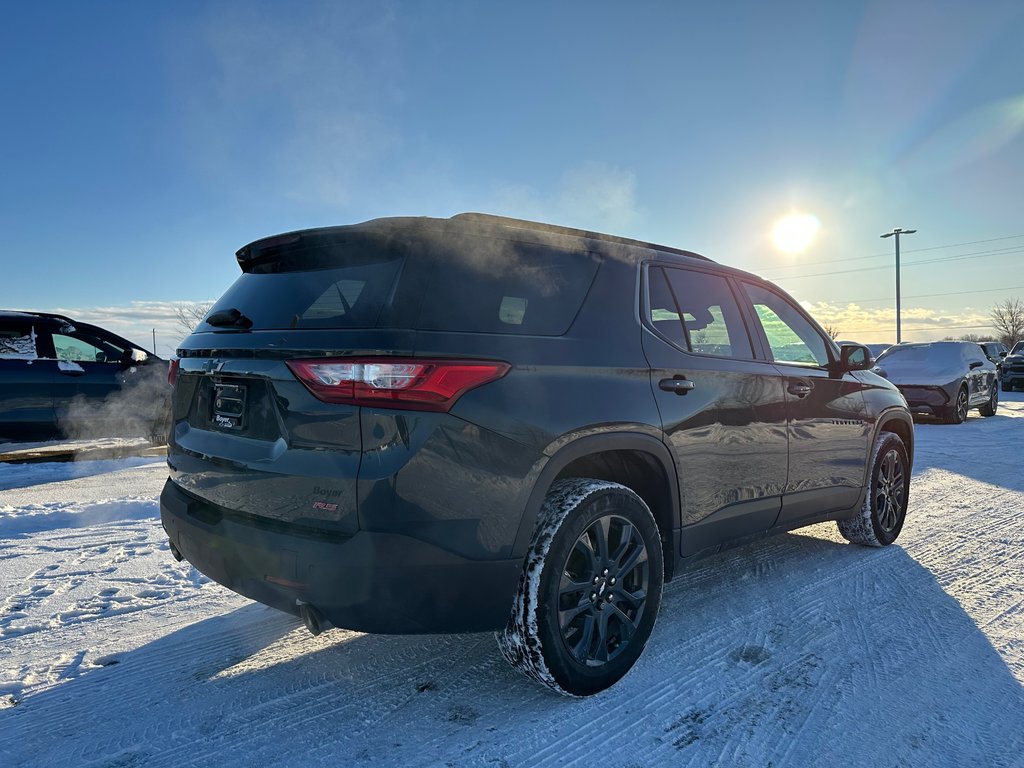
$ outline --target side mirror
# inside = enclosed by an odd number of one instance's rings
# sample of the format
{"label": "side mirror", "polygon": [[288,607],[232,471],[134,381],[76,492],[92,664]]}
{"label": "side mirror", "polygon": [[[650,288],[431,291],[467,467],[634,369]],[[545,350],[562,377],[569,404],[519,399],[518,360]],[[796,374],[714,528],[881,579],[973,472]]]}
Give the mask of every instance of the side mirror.
{"label": "side mirror", "polygon": [[999,357],[1004,358],[1007,356],[1008,352],[1004,351],[1000,351],[1002,352],[999,352]]}
{"label": "side mirror", "polygon": [[142,350],[136,349],[132,349],[130,357],[130,361],[136,363],[145,363],[149,358],[148,353]]}
{"label": "side mirror", "polygon": [[845,344],[840,347],[841,355],[840,360],[838,364],[839,372],[843,372],[870,369],[874,363],[874,359],[871,354],[869,349],[865,346],[853,344]]}
{"label": "side mirror", "polygon": [[985,364],[981,361],[973,361],[969,363],[969,369],[972,370],[977,369]]}

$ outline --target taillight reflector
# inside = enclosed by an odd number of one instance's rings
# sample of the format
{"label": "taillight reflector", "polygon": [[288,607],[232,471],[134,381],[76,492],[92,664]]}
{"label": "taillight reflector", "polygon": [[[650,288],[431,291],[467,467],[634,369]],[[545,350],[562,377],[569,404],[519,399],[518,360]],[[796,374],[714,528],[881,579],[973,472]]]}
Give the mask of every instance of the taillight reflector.
{"label": "taillight reflector", "polygon": [[168,374],[168,383],[172,388],[175,384],[179,374],[180,361],[178,358],[173,358],[169,361]]}
{"label": "taillight reflector", "polygon": [[424,359],[374,358],[323,358],[286,361],[287,365],[301,382],[319,399],[326,402],[433,411],[448,411],[458,398],[467,391],[500,378],[506,374],[510,366],[503,362]]}

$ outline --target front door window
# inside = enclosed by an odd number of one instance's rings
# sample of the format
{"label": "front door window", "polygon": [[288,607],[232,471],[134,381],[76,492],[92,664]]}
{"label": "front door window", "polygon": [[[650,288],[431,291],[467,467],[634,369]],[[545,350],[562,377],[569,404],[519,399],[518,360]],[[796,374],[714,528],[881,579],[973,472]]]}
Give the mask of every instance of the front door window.
{"label": "front door window", "polygon": [[60,334],[53,334],[53,342],[58,360],[69,362],[112,363],[119,363],[125,355],[126,350],[104,340],[83,335],[72,336]]}
{"label": "front door window", "polygon": [[822,367],[828,366],[830,360],[825,340],[807,319],[792,305],[780,296],[757,285],[743,283],[763,328],[775,362]]}

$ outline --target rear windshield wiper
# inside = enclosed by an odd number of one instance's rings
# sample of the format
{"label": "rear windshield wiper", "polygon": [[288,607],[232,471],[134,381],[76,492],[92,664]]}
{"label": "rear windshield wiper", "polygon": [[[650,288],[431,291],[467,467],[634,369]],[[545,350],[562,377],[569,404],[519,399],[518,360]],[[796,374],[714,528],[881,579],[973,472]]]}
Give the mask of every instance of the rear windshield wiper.
{"label": "rear windshield wiper", "polygon": [[251,328],[253,324],[252,320],[235,308],[220,310],[209,315],[205,320],[208,325],[219,327],[231,327],[245,329]]}

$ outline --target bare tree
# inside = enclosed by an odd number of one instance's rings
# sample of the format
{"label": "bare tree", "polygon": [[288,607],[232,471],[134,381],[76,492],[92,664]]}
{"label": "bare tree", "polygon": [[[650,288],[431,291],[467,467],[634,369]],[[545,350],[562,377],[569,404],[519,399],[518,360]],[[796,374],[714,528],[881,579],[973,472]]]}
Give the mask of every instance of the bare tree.
{"label": "bare tree", "polygon": [[191,333],[200,323],[212,307],[214,303],[213,301],[203,301],[201,302],[180,302],[174,305],[175,316],[180,327],[186,335]]}
{"label": "bare tree", "polygon": [[964,341],[980,343],[985,342],[994,342],[998,340],[994,335],[986,335],[972,334],[968,333],[960,336],[951,336],[943,337],[942,341]]}
{"label": "bare tree", "polygon": [[837,339],[840,333],[838,328],[831,324],[824,324],[823,329],[830,337],[834,341]]}
{"label": "bare tree", "polygon": [[994,306],[991,312],[992,325],[999,335],[1000,341],[1010,348],[1024,337],[1024,302],[1017,298],[1012,298],[1004,301]]}

